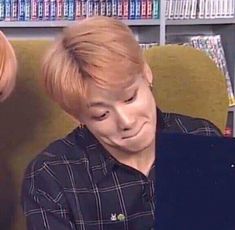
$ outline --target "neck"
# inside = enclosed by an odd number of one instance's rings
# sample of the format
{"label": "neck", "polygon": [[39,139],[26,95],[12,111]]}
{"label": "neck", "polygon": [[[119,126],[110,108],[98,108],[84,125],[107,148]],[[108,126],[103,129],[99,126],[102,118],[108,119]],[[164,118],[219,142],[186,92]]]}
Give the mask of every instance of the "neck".
{"label": "neck", "polygon": [[121,163],[131,167],[139,171],[145,175],[148,176],[150,170],[155,160],[155,140],[150,146],[142,151],[133,153],[134,152],[122,152],[111,149],[108,149],[110,148],[106,146],[106,148],[110,153],[113,157],[114,157]]}

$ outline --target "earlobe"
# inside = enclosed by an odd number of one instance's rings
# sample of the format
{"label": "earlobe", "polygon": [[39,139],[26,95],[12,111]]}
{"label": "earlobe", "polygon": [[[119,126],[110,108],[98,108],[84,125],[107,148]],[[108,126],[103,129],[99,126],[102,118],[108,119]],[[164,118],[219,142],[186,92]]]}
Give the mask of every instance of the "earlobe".
{"label": "earlobe", "polygon": [[148,64],[146,62],[144,65],[144,74],[145,78],[149,84],[149,85],[153,85],[153,77],[152,72]]}

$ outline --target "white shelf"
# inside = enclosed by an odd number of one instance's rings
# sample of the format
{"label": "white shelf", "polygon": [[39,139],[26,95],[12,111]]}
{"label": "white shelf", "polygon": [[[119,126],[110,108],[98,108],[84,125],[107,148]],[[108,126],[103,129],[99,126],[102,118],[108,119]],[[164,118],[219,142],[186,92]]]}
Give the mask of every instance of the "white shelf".
{"label": "white shelf", "polygon": [[160,25],[160,20],[158,19],[142,19],[138,20],[122,20],[126,25],[131,26],[146,26],[150,25],[148,26],[154,25],[152,26]]}
{"label": "white shelf", "polygon": [[[54,21],[0,21],[0,28],[7,28],[28,27],[32,27],[30,28],[39,27],[65,27],[74,23],[76,21],[61,20],[58,20]],[[166,20],[166,25],[206,25],[231,24],[235,24],[235,18],[222,18],[220,19],[194,19],[170,20]],[[120,20],[123,22],[127,25],[132,26],[143,26],[154,25],[152,26],[160,25],[160,20],[158,19],[139,19],[137,20]]]}
{"label": "white shelf", "polygon": [[[45,28],[56,27],[60,28],[61,27],[65,27],[74,23],[75,21],[58,20],[56,21],[1,21],[0,24],[0,28]],[[122,20],[126,25],[131,26],[137,26],[160,25],[160,20],[156,19],[142,19],[138,20]]]}
{"label": "white shelf", "polygon": [[175,19],[170,20],[166,20],[166,25],[214,25],[231,24],[235,24],[235,18],[216,18],[214,19],[189,19],[173,20]]}

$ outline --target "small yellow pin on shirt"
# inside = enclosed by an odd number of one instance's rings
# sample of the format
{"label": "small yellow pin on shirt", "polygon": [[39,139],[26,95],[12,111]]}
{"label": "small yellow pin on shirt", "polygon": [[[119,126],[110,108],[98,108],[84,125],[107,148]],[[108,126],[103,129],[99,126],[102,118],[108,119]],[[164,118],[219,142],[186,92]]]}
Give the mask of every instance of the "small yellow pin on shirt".
{"label": "small yellow pin on shirt", "polygon": [[120,221],[124,221],[125,220],[125,216],[123,214],[119,214],[117,217],[118,220]]}
{"label": "small yellow pin on shirt", "polygon": [[116,213],[112,213],[111,215],[111,219],[110,217],[111,221],[118,221],[116,220],[120,221],[124,221],[125,219],[125,218],[124,214],[120,214],[116,215]]}

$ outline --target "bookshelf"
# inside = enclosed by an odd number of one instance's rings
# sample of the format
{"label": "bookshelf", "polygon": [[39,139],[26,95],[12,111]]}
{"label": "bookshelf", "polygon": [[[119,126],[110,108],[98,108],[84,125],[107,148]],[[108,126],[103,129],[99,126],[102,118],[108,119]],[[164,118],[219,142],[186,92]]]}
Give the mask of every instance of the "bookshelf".
{"label": "bookshelf", "polygon": [[182,19],[173,20],[167,19],[166,21],[166,25],[220,25],[235,24],[235,18],[216,18],[214,19],[194,19],[180,20]]}
{"label": "bookshelf", "polygon": [[[157,42],[163,45],[170,42],[173,43],[181,42],[185,36],[202,35],[210,35],[217,34],[221,35],[224,50],[229,74],[232,82],[233,89],[234,89],[235,67],[235,17],[226,18],[186,19],[167,19],[166,14],[167,2],[171,0],[159,0],[160,5],[159,12],[160,19],[126,19],[121,21],[130,26],[140,43],[152,43]],[[9,39],[52,39],[60,33],[63,28],[74,23],[74,21],[64,20],[44,21],[41,20],[37,21],[0,21],[0,29],[7,35]],[[235,137],[235,108],[231,107],[228,111],[229,117],[229,126],[232,126],[233,134]]]}
{"label": "bookshelf", "polygon": [[[0,29],[7,35],[9,39],[48,39],[52,39],[60,33],[64,27],[68,26],[74,23],[76,21],[60,20],[55,21],[0,21]],[[160,19],[140,19],[138,20],[122,20],[126,25],[130,26],[134,33],[137,34],[138,38],[141,42],[153,42],[159,39],[159,33]]]}
{"label": "bookshelf", "polygon": [[[75,21],[56,20],[54,21],[1,21],[0,24],[0,28],[27,28],[46,28],[57,27],[62,28],[70,25],[74,23]],[[139,19],[133,20],[129,19],[131,20],[122,20],[126,25],[131,26],[159,26],[160,24],[160,20],[158,19]]]}
{"label": "bookshelf", "polygon": [[[76,21],[60,20],[55,21],[0,21],[0,29],[7,35],[9,39],[16,40],[35,39],[53,39],[61,32],[63,28],[70,25]],[[136,35],[140,42],[148,43],[146,42],[156,42],[156,38],[160,37],[159,33],[160,19],[146,19],[142,20],[140,19],[138,20],[122,20],[126,25],[130,26],[133,31]]]}
{"label": "bookshelf", "polygon": [[[199,20],[200,23],[192,22],[192,24],[180,22],[177,24],[176,22],[167,24],[166,27],[166,43],[180,43],[185,40],[185,37],[201,35],[221,35],[222,44],[224,49],[227,66],[233,89],[234,93],[234,88],[235,81],[234,83],[235,73],[235,49],[233,44],[235,43],[235,24],[233,19],[227,20],[223,19],[217,23],[208,23],[208,20]],[[227,126],[232,129],[233,136],[235,136],[235,107],[229,107],[228,112],[228,119]]]}
{"label": "bookshelf", "polygon": [[[161,45],[169,43],[181,43],[185,41],[185,37],[189,36],[206,35],[221,35],[222,44],[224,49],[227,66],[233,89],[234,93],[235,85],[235,45],[235,17],[225,18],[217,18],[209,19],[211,18],[201,19],[197,18],[193,19],[170,19],[166,18],[166,14],[162,12],[161,14],[161,21],[165,22],[161,24],[165,25],[160,34]],[[235,138],[235,107],[228,107],[228,114],[227,127],[230,127],[232,130],[232,134]],[[160,11],[164,11],[165,13],[166,8],[166,4],[167,0],[161,0],[161,7]],[[197,1],[200,2],[200,0]]]}

